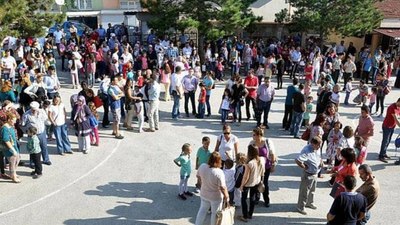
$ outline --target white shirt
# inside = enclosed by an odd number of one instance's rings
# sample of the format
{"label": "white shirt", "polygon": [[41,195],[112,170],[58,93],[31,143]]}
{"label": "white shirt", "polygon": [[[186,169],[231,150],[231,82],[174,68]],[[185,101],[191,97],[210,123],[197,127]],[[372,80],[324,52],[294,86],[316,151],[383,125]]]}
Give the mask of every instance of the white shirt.
{"label": "white shirt", "polygon": [[224,161],[228,159],[227,154],[233,160],[235,157],[235,146],[234,148],[235,143],[238,143],[238,139],[235,135],[231,134],[230,133],[230,137],[228,141],[225,139],[224,135],[220,135],[218,139],[220,142],[219,148],[219,152],[221,156],[221,159]]}
{"label": "white shirt", "polygon": [[187,57],[188,59],[192,53],[192,49],[189,45],[189,47],[185,47],[182,49],[183,55]]}
{"label": "white shirt", "polygon": [[14,57],[12,56],[8,56],[10,57],[3,57],[1,61],[3,66],[4,67],[10,70],[11,70],[15,69],[16,61]]}
{"label": "white shirt", "polygon": [[230,168],[232,169],[225,169],[223,170],[225,177],[226,186],[228,191],[233,191],[233,190],[235,186],[235,167]]}
{"label": "white shirt", "polygon": [[183,75],[181,73],[177,74],[178,73],[173,73],[171,77],[171,90],[173,91],[177,91],[176,89],[177,85],[178,87],[182,86]]}
{"label": "white shirt", "polygon": [[125,64],[129,62],[130,61],[134,62],[133,61],[133,57],[132,54],[128,52],[128,53],[125,54],[124,52],[121,56],[123,59],[123,64]]}
{"label": "white shirt", "polygon": [[55,122],[56,127],[57,126],[60,126],[65,124],[65,113],[64,108],[65,110],[65,105],[62,103],[61,102],[58,106],[52,105],[51,104],[49,110],[50,114]]}
{"label": "white shirt", "polygon": [[60,31],[55,31],[53,34],[53,35],[55,38],[55,43],[58,44],[60,43],[62,38],[64,34],[62,30],[58,30]]}

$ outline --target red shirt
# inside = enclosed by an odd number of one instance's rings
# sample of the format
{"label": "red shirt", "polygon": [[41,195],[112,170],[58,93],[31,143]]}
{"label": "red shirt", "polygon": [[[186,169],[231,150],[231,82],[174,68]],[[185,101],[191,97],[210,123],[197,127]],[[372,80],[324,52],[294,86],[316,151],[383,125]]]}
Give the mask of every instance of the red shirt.
{"label": "red shirt", "polygon": [[395,119],[394,119],[392,114],[395,114],[398,118],[400,115],[400,108],[396,106],[396,103],[393,103],[388,107],[385,119],[384,118],[383,124],[382,126],[386,128],[390,128],[394,129],[396,127],[396,123]]}
{"label": "red shirt", "polygon": [[256,87],[254,88],[245,88],[247,89],[249,93],[248,96],[255,99],[257,96],[258,79],[257,77],[253,76],[246,76],[245,80],[244,82],[245,86]]}
{"label": "red shirt", "polygon": [[307,66],[305,69],[305,79],[307,80],[311,80],[313,79],[312,74],[314,68],[312,67],[314,66]]}
{"label": "red shirt", "polygon": [[205,103],[206,101],[206,90],[205,88],[201,88],[201,89],[199,97],[199,101],[198,99],[199,103]]}

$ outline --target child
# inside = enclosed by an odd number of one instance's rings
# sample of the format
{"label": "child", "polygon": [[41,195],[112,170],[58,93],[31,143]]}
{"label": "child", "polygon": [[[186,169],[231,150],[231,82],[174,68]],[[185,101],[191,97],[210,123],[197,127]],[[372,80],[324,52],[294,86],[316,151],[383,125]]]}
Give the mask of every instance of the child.
{"label": "child", "polygon": [[367,95],[369,96],[369,109],[371,113],[371,114],[375,114],[378,112],[372,113],[372,108],[375,104],[376,100],[377,89],[376,87],[372,87],[371,90],[371,94]]}
{"label": "child", "polygon": [[[48,141],[52,141],[55,140],[54,135],[54,126],[48,118],[45,121],[46,134],[47,136]],[[46,113],[46,115],[48,115],[50,106],[50,101],[46,100],[43,103],[43,108]]]}
{"label": "child", "polygon": [[336,149],[336,155],[335,164],[333,165],[337,166],[341,163],[342,159],[342,157],[340,153],[342,149],[347,148],[353,148],[355,142],[354,139],[354,132],[352,127],[350,126],[345,126],[343,130],[343,135],[341,139],[339,139],[339,143],[337,148]]}
{"label": "child", "polygon": [[305,66],[306,66],[305,60],[304,56],[302,56],[300,62],[299,61],[298,71],[299,75],[299,79],[304,79]]}
{"label": "child", "polygon": [[92,131],[90,134],[91,145],[98,146],[99,146],[99,139],[98,124],[98,120],[99,116],[97,112],[97,109],[94,103],[93,102],[89,102],[88,106],[92,113],[91,117],[89,119],[90,125],[92,129]]}
{"label": "child", "polygon": [[339,140],[341,140],[342,136],[343,136],[341,131],[342,127],[342,124],[339,122],[335,122],[334,125],[333,130],[332,128],[328,135],[328,146],[326,151],[327,157],[327,162],[328,166],[333,167],[334,161],[335,163],[336,149],[337,149],[339,144]]}
{"label": "child", "polygon": [[89,54],[86,61],[86,76],[87,82],[90,88],[94,88],[93,87],[95,83],[95,79],[94,77],[96,70],[96,62],[94,54]]}
{"label": "child", "polygon": [[[196,155],[196,169],[197,171],[201,164],[208,163],[209,157],[210,159],[211,152],[209,149],[210,142],[210,138],[206,136],[202,138],[202,147],[199,148]],[[196,189],[196,193],[200,192],[201,184],[198,178],[197,177]]]}
{"label": "child", "polygon": [[256,72],[258,79],[260,85],[262,81],[262,77],[263,78],[265,74],[264,75],[265,71],[264,66],[261,64],[260,64]]}
{"label": "child", "polygon": [[245,166],[247,159],[246,155],[243,153],[239,153],[236,155],[236,159],[235,178],[235,187],[234,198],[235,206],[241,207],[241,192],[240,188],[244,174],[245,170]]}
{"label": "child", "polygon": [[200,91],[198,102],[198,113],[197,118],[204,118],[205,112],[206,93],[206,91],[205,87],[203,83],[199,83]]}
{"label": "child", "polygon": [[330,100],[335,104],[337,108],[339,108],[340,98],[340,89],[341,89],[339,84],[337,84],[333,87],[333,91],[330,97]]}
{"label": "child", "polygon": [[230,205],[234,205],[234,199],[235,181],[235,172],[234,163],[231,159],[227,159],[224,164],[224,168],[223,170],[225,177],[226,186],[228,191],[230,201],[229,202]]}
{"label": "child", "polygon": [[28,151],[30,155],[30,159],[34,164],[34,166],[35,170],[31,172],[31,176],[32,175],[34,179],[36,179],[42,176],[42,171],[41,152],[40,143],[38,138],[37,135],[37,129],[34,127],[30,127],[28,130],[27,151]]}
{"label": "child", "polygon": [[174,160],[174,162],[177,166],[181,167],[180,172],[180,173],[179,193],[178,197],[183,200],[187,200],[186,196],[193,196],[193,193],[189,192],[187,188],[187,183],[191,173],[191,162],[190,155],[192,151],[192,147],[189,143],[185,143],[182,147],[182,151],[179,157]]}
{"label": "child", "polygon": [[221,112],[221,123],[224,124],[225,124],[227,118],[230,110],[230,104],[231,100],[230,95],[230,91],[227,87],[224,91],[224,95],[222,96],[222,100],[220,108]]}
{"label": "child", "polygon": [[347,105],[349,104],[348,101],[351,93],[353,89],[352,84],[352,82],[353,80],[351,76],[350,78],[348,78],[345,88],[346,94],[344,104]]}
{"label": "child", "polygon": [[303,119],[304,117],[305,126],[308,127],[309,127],[310,123],[309,124],[310,118],[310,114],[312,113],[313,107],[313,98],[312,96],[308,96],[307,98],[306,105],[306,110],[304,114],[304,115]]}
{"label": "child", "polygon": [[[136,117],[138,118],[138,132],[141,133],[143,132],[144,114],[144,108],[143,101],[140,99],[136,100],[134,100],[134,105]],[[142,98],[143,96],[143,94],[141,93],[138,85],[135,85],[134,95],[135,97]]]}
{"label": "child", "polygon": [[311,94],[312,86],[312,80],[306,80],[304,87],[304,94],[306,98]]}
{"label": "child", "polygon": [[216,67],[216,79],[220,80],[218,81],[223,81],[224,73],[223,58],[221,57],[219,58],[218,59]]}
{"label": "child", "polygon": [[311,83],[313,79],[313,75],[314,67],[313,68],[312,64],[311,61],[307,62],[307,65],[304,71],[305,71],[305,78],[306,82],[309,81],[311,82],[309,83]]}
{"label": "child", "polygon": [[360,136],[355,136],[354,141],[355,139],[354,149],[356,153],[356,163],[357,165],[361,165],[364,164],[367,157],[367,148],[366,148],[364,139]]}

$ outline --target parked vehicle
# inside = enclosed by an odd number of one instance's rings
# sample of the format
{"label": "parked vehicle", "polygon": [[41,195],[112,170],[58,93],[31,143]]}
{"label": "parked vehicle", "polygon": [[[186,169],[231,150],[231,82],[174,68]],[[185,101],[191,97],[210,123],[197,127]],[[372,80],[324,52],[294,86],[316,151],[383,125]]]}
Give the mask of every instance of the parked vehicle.
{"label": "parked vehicle", "polygon": [[57,27],[59,27],[63,29],[65,34],[66,39],[68,40],[71,36],[69,29],[70,28],[72,24],[77,28],[77,32],[78,36],[82,36],[82,35],[85,31],[92,31],[92,29],[88,26],[86,24],[80,23],[76,21],[66,21],[62,24],[56,24],[53,26],[49,28],[48,34],[52,36],[53,34],[57,29]]}

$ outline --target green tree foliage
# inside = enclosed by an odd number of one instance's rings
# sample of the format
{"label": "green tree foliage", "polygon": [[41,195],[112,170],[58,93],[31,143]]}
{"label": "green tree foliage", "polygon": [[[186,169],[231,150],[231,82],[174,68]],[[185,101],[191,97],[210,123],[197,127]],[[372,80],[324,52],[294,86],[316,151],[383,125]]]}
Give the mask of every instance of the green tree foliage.
{"label": "green tree foliage", "polygon": [[[344,36],[361,36],[371,32],[380,25],[382,18],[381,14],[373,4],[379,0],[338,0],[334,1],[330,0],[291,0],[290,3],[296,9],[291,18],[292,26],[292,31],[317,31],[322,39],[332,32],[335,32]],[[280,14],[275,16],[281,18],[286,18]]]}
{"label": "green tree foliage", "polygon": [[59,14],[51,13],[50,10],[53,4],[54,4],[54,0],[0,0],[0,30],[1,28],[0,37],[1,41],[4,37],[9,36],[20,37],[24,38],[29,37],[39,37],[45,35],[45,28],[50,26],[56,22],[61,22],[65,18],[65,14]]}

